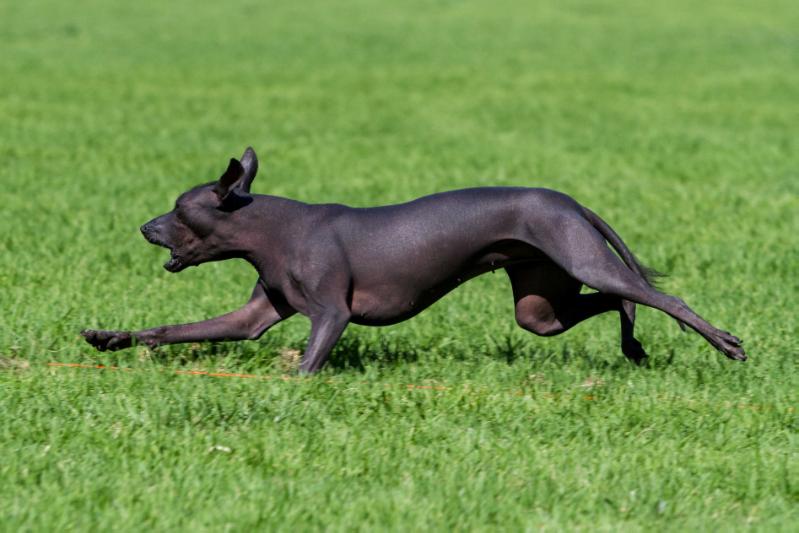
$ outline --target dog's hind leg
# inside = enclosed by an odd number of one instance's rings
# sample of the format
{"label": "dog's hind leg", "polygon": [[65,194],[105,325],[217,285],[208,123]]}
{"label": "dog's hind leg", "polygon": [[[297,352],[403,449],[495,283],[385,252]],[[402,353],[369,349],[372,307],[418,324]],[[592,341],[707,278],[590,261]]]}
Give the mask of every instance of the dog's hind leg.
{"label": "dog's hind leg", "polygon": [[563,215],[557,222],[558,231],[556,236],[537,236],[534,244],[575,279],[600,292],[659,309],[695,330],[713,346],[731,359],[747,360],[739,339],[729,333],[714,327],[692,310],[681,299],[657,291],[640,275],[634,272],[617,256],[609,249],[603,236],[583,217],[576,213]]}
{"label": "dog's hind leg", "polygon": [[251,297],[246,305],[239,309],[221,316],[195,323],[162,326],[134,332],[122,331],[87,330],[81,332],[86,341],[101,351],[114,351],[130,347],[134,344],[144,344],[152,347],[168,344],[208,341],[227,341],[257,339],[271,326],[295,313],[281,297],[274,295],[270,298],[263,284],[259,280],[254,289]]}
{"label": "dog's hind leg", "polygon": [[601,313],[612,311],[619,311],[621,322],[621,348],[625,356],[635,362],[639,362],[647,356],[640,344],[633,336],[635,313],[634,306],[616,296],[602,293],[580,294],[581,282],[572,277],[556,264],[549,262],[543,263],[517,265],[506,268],[513,290],[517,323],[523,328],[538,335],[545,336],[553,336],[564,332],[580,322]]}
{"label": "dog's hind leg", "polygon": [[639,365],[648,356],[640,342],[634,336],[634,326],[636,314],[636,310],[635,303],[628,300],[620,299],[621,307],[619,310],[621,331],[621,349],[626,358]]}

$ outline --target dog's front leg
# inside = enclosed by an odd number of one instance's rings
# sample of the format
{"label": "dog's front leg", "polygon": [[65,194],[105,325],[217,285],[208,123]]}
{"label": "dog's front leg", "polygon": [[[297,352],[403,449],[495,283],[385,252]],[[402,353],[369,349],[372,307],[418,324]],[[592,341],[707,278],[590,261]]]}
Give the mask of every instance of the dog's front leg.
{"label": "dog's front leg", "polygon": [[270,299],[261,283],[257,283],[249,302],[242,308],[218,317],[195,323],[162,326],[134,332],[122,331],[87,330],[81,332],[86,341],[101,351],[114,351],[130,347],[135,343],[153,347],[161,345],[191,342],[236,340],[257,339],[271,326],[295,313],[281,298],[274,296]]}
{"label": "dog's front leg", "polygon": [[315,373],[323,367],[327,360],[333,347],[344,331],[350,319],[350,312],[334,308],[329,308],[311,316],[311,335],[300,365],[300,372],[305,373]]}

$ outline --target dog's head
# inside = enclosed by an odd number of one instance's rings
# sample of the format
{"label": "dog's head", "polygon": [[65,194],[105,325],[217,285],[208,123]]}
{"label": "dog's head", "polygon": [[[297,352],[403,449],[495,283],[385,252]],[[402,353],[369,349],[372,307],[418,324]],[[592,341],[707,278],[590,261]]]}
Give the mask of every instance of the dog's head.
{"label": "dog's head", "polygon": [[178,272],[189,266],[195,266],[205,262],[225,259],[236,256],[236,224],[234,220],[237,211],[254,201],[248,192],[258,169],[258,162],[254,150],[248,147],[240,160],[231,159],[228,167],[219,180],[196,187],[182,194],[177,200],[173,210],[146,223],[140,228],[144,236],[150,243],[168,248],[171,252],[171,258],[163,267],[170,272]]}

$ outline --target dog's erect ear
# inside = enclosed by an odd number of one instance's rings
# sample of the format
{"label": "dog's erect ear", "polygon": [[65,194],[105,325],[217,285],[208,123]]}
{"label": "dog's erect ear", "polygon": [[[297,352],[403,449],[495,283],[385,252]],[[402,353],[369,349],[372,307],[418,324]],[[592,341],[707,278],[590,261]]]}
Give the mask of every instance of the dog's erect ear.
{"label": "dog's erect ear", "polygon": [[228,168],[215,185],[213,190],[222,202],[229,194],[237,183],[241,180],[245,173],[244,168],[240,162],[234,158],[231,158]]}
{"label": "dog's erect ear", "polygon": [[245,151],[240,161],[232,158],[227,169],[214,186],[214,191],[217,195],[220,201],[224,201],[230,194],[235,189],[243,193],[249,193],[251,184],[254,179],[258,169],[258,162],[256,154],[252,148],[248,147]]}
{"label": "dog's erect ear", "polygon": [[258,170],[258,159],[252,147],[247,147],[240,160],[242,166],[244,170],[244,173],[238,186],[245,192],[250,192],[250,186],[255,177]]}

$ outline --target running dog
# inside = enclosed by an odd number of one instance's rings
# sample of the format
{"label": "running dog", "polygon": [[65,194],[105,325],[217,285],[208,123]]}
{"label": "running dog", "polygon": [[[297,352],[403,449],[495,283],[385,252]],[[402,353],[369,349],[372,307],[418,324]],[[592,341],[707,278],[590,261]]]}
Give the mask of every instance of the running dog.
{"label": "running dog", "polygon": [[[257,339],[273,325],[299,312],[311,319],[310,339],[300,365],[301,372],[312,373],[322,369],[333,347],[349,323],[377,326],[408,320],[469,279],[489,271],[505,269],[512,285],[516,321],[522,328],[541,336],[557,335],[588,318],[611,310],[619,313],[621,324],[621,350],[627,358],[639,363],[647,354],[633,335],[636,303],[659,309],[700,334],[715,348],[733,360],[747,360],[740,339],[709,324],[678,298],[655,290],[651,271],[641,265],[613,229],[596,214],[565,194],[542,188],[493,187],[458,190],[430,195],[402,204],[368,208],[353,208],[337,204],[314,205],[279,197],[249,193],[259,165],[255,152],[248,147],[239,161],[233,158],[219,180],[196,187],[179,196],[173,210],[146,223],[140,230],[150,243],[170,249],[171,257],[164,266],[170,273],[211,261],[242,257],[256,268],[259,277],[248,303],[236,311],[197,323],[161,326],[136,332],[85,330],[80,333],[100,351],[124,349],[138,343],[152,347],[175,343]],[[597,292],[581,294],[583,284]]]}

